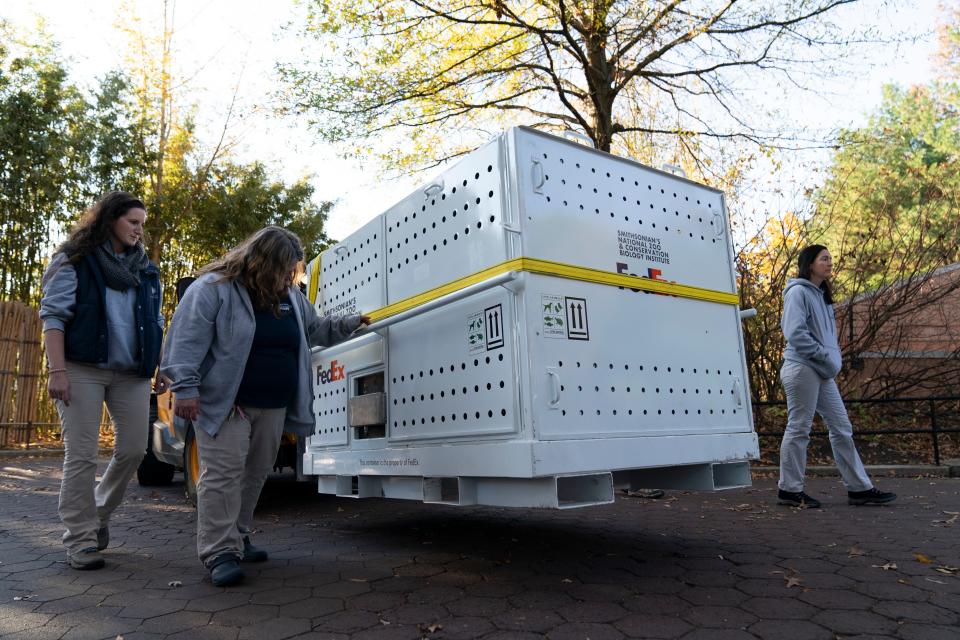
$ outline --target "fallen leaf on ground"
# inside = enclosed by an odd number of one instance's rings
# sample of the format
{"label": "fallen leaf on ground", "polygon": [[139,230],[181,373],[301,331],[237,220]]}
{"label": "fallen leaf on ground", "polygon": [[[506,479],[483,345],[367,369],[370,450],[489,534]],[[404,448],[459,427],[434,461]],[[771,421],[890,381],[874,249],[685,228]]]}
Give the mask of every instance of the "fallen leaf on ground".
{"label": "fallen leaf on ground", "polygon": [[352,578],[348,580],[351,582],[355,582],[364,583],[368,581],[366,579],[358,578]]}
{"label": "fallen leaf on ground", "polygon": [[31,595],[21,596],[16,596],[12,599],[15,601],[19,601],[28,600],[35,597],[36,594],[29,594]]}
{"label": "fallen leaf on ground", "polygon": [[943,565],[935,568],[934,570],[941,573],[948,575],[956,575],[958,568],[945,565]]}
{"label": "fallen leaf on ground", "polygon": [[944,585],[948,583],[928,577],[924,580],[938,584]]}
{"label": "fallen leaf on ground", "polygon": [[427,625],[418,625],[421,632],[434,633],[438,631],[443,629],[443,625],[437,623]]}
{"label": "fallen leaf on ground", "polygon": [[789,588],[796,586],[801,586],[802,582],[800,578],[794,576],[790,576],[785,578],[786,582],[786,587]]}
{"label": "fallen leaf on ground", "polygon": [[924,554],[920,553],[915,553],[914,556],[917,561],[923,564],[931,564],[934,562],[929,557]]}
{"label": "fallen leaf on ground", "polygon": [[894,570],[899,569],[895,563],[887,563],[883,565],[870,565],[875,568],[880,568],[886,571],[890,570]]}
{"label": "fallen leaf on ground", "polygon": [[568,578],[564,578],[560,581],[563,583],[572,583],[573,581],[573,580]]}
{"label": "fallen leaf on ground", "polygon": [[181,587],[182,585],[182,581],[175,580],[173,581],[168,582],[168,586],[176,588],[177,587]]}
{"label": "fallen leaf on ground", "polygon": [[848,551],[848,556],[850,557],[861,556],[865,555],[865,551],[856,546],[852,546]]}
{"label": "fallen leaf on ground", "polygon": [[391,624],[389,621],[383,619],[379,619],[379,623],[382,625],[387,626]]}

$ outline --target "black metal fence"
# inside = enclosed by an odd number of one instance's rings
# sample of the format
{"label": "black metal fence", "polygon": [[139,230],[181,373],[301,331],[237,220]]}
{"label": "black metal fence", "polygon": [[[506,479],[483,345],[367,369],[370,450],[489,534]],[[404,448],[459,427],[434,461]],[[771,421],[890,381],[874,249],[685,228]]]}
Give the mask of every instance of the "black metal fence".
{"label": "black metal fence", "polygon": [[[843,400],[854,423],[854,436],[894,436],[923,435],[929,436],[933,463],[939,466],[942,462],[942,450],[945,436],[960,433],[960,396],[931,396],[915,398],[851,399]],[[779,416],[780,430],[770,430],[762,411],[764,407],[786,407],[786,401],[761,401],[753,403],[757,435],[762,438],[781,438],[786,421],[785,416]],[[862,422],[883,422],[883,428],[862,428]],[[814,437],[828,436],[829,432],[822,429],[814,429],[810,435]],[[954,439],[949,437],[951,447],[955,444]],[[951,453],[957,455],[956,449],[950,448]],[[874,409],[872,413],[861,408]],[[867,415],[871,420],[862,420]]]}

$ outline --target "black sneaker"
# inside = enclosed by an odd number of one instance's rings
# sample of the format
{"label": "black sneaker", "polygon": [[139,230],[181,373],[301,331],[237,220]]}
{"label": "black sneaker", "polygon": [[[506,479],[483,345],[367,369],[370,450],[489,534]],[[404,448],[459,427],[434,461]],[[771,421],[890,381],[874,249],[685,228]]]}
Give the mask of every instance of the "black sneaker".
{"label": "black sneaker", "polygon": [[254,545],[250,541],[249,535],[243,537],[244,548],[241,560],[243,562],[260,562],[268,560],[268,552],[265,550]]}
{"label": "black sneaker", "polygon": [[803,492],[789,492],[782,490],[778,490],[778,504],[783,505],[801,508],[811,508],[815,509],[821,507],[821,503]]}
{"label": "black sneaker", "polygon": [[211,580],[214,586],[231,586],[236,584],[243,580],[245,574],[239,564],[239,560],[238,556],[232,553],[224,553],[212,560],[208,568],[210,572]]}
{"label": "black sneaker", "polygon": [[67,558],[68,564],[73,568],[79,570],[95,570],[103,568],[106,563],[96,547],[89,547],[73,553],[67,552]]}
{"label": "black sneaker", "polygon": [[885,504],[894,501],[897,496],[891,492],[884,492],[874,488],[864,491],[848,491],[848,505],[874,505]]}

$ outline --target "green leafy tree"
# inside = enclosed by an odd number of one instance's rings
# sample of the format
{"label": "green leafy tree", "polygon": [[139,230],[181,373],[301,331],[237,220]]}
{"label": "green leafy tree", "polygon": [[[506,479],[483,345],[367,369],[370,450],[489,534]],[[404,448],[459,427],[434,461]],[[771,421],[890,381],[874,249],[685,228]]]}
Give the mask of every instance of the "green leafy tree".
{"label": "green leafy tree", "polygon": [[84,200],[86,174],[91,146],[87,103],[82,92],[69,82],[67,70],[50,39],[40,31],[28,42],[7,23],[0,22],[0,297],[36,304],[40,295],[40,277],[49,248],[49,237]]}
{"label": "green leafy tree", "polygon": [[893,86],[884,87],[882,107],[864,128],[842,132],[826,183],[817,193],[815,214],[809,224],[811,236],[831,247],[839,259],[842,288],[849,296],[886,286],[915,274],[927,272],[960,260],[957,210],[960,205],[960,117],[955,107],[958,96],[955,84],[936,82],[929,85],[903,89]]}

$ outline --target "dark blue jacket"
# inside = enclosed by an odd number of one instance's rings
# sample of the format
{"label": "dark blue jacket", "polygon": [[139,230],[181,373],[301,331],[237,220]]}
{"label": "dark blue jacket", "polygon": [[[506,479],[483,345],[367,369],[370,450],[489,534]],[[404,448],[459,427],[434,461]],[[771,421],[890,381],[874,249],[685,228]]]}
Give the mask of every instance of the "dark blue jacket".
{"label": "dark blue jacket", "polygon": [[[84,363],[99,364],[107,362],[109,340],[107,318],[105,309],[106,285],[99,265],[94,255],[88,254],[75,265],[77,277],[76,304],[74,316],[65,328],[65,355],[67,360]],[[140,377],[152,377],[158,364],[164,332],[157,322],[161,302],[160,298],[159,271],[151,261],[140,273],[140,283],[137,295],[136,318],[138,330],[139,366],[137,373]]]}

